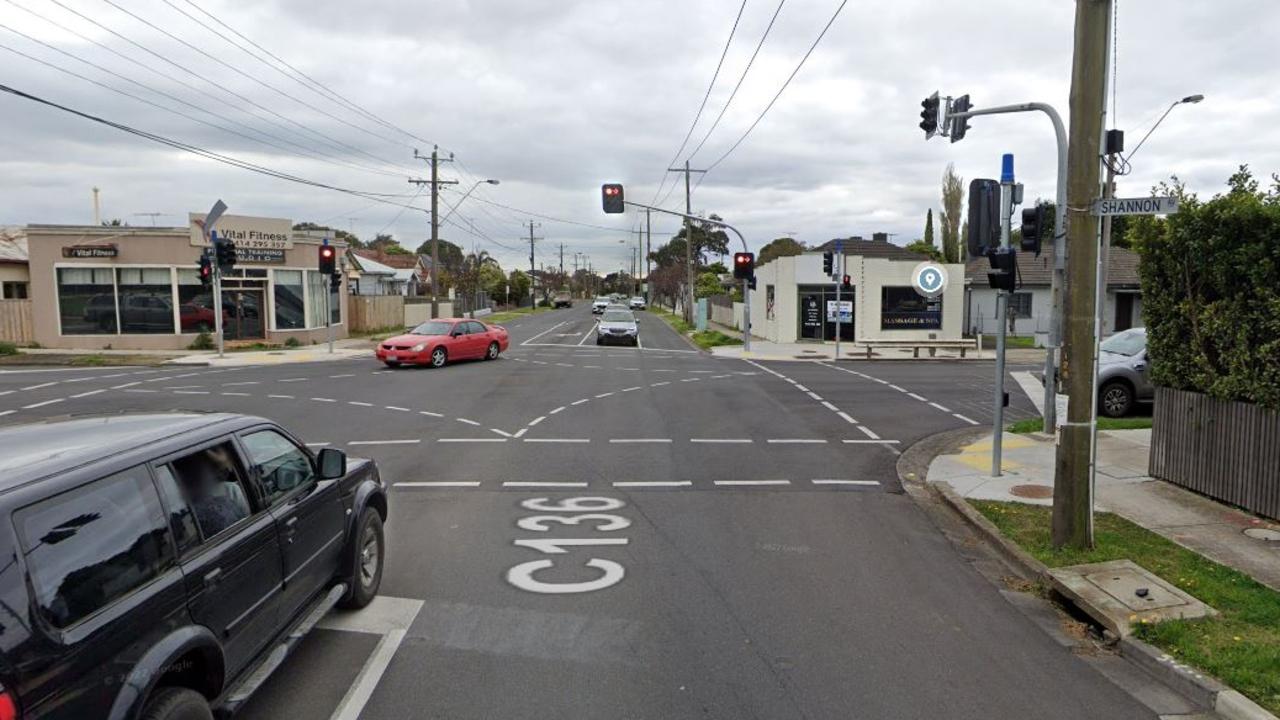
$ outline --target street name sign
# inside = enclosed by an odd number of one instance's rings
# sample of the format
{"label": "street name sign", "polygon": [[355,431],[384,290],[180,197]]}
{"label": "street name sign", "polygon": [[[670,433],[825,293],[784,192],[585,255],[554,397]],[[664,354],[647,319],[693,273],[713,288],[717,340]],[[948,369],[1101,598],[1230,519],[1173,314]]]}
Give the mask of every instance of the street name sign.
{"label": "street name sign", "polygon": [[1106,198],[1094,200],[1092,214],[1096,216],[1146,215],[1153,215],[1172,214],[1177,212],[1179,208],[1178,198],[1172,196],[1138,198]]}

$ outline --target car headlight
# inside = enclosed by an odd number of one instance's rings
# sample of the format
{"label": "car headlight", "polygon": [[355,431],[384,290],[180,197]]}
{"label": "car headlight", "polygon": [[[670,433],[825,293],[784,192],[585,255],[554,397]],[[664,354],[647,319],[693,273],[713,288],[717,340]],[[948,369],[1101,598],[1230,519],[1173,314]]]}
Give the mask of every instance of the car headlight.
{"label": "car headlight", "polygon": [[411,348],[411,351],[416,352],[421,352],[425,350],[427,346],[425,343],[419,343]]}

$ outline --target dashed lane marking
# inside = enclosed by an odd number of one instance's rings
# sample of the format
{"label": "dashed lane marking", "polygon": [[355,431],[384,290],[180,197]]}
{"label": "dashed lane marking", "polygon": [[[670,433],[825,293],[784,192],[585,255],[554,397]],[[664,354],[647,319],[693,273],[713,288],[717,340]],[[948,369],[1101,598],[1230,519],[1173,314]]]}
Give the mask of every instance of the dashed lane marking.
{"label": "dashed lane marking", "polygon": [[767,439],[765,443],[772,444],[825,444],[829,441],[822,439],[786,438],[785,438],[778,439]]}
{"label": "dashed lane marking", "polygon": [[550,415],[554,415],[559,413],[566,409],[566,406],[560,406],[547,413]]}
{"label": "dashed lane marking", "polygon": [[445,443],[503,443],[507,442],[507,438],[439,438],[436,442]]}
{"label": "dashed lane marking", "polygon": [[521,481],[508,481],[502,483],[503,487],[553,488],[551,487],[576,488],[583,488],[588,487],[588,482],[563,482]]}
{"label": "dashed lane marking", "polygon": [[691,438],[690,443],[715,444],[749,444],[754,442],[749,438]]}
{"label": "dashed lane marking", "polygon": [[591,439],[583,438],[523,438],[523,442],[528,443],[589,443]]}
{"label": "dashed lane marking", "polygon": [[950,413],[951,411],[950,409],[939,404],[935,402],[929,402],[929,404],[937,409],[941,410],[941,411]]}
{"label": "dashed lane marking", "polygon": [[350,441],[346,444],[353,446],[360,445],[403,445],[418,444],[422,441],[419,439],[395,439],[393,440],[377,440],[355,441]]}
{"label": "dashed lane marking", "polygon": [[24,391],[29,391],[51,386],[57,384],[57,382],[47,382],[39,384],[19,388]]}
{"label": "dashed lane marking", "polygon": [[533,427],[539,424],[546,419],[546,416],[539,416],[533,420],[528,423],[528,427]]}
{"label": "dashed lane marking", "polygon": [[409,408],[398,406],[384,406],[384,409],[393,411],[404,412],[412,412]]}
{"label": "dashed lane marking", "polygon": [[593,397],[597,398],[597,399],[609,397],[615,394],[614,392],[606,392],[604,393],[598,394]]}
{"label": "dashed lane marking", "polygon": [[575,406],[583,404],[589,402],[590,398],[585,398],[587,399],[582,399],[572,402],[571,405]]}
{"label": "dashed lane marking", "polygon": [[865,426],[861,425],[857,425],[858,429],[864,433],[868,438],[874,440],[878,440],[882,438]]}
{"label": "dashed lane marking", "polygon": [[431,417],[441,418],[445,416],[441,413],[431,412],[433,411],[419,410],[419,414]]}
{"label": "dashed lane marking", "polygon": [[338,402],[337,400],[332,398],[316,397],[312,397],[311,400],[319,402],[334,403]]}
{"label": "dashed lane marking", "polygon": [[671,438],[611,438],[608,443],[615,444],[629,444],[672,443]]}
{"label": "dashed lane marking", "polygon": [[173,391],[173,394],[180,395],[209,395],[212,393],[209,391],[191,390],[182,390],[178,391]]}
{"label": "dashed lane marking", "polygon": [[503,437],[508,438],[512,437],[512,434],[500,429],[496,428],[490,428],[490,431],[499,435]]}
{"label": "dashed lane marking", "polygon": [[407,482],[399,482],[393,483],[393,487],[432,488],[458,488],[462,487],[475,488],[481,486],[481,482],[477,481],[409,481]]}
{"label": "dashed lane marking", "polygon": [[251,397],[251,393],[237,392],[222,392],[219,394],[223,396],[244,397]]}
{"label": "dashed lane marking", "polygon": [[840,485],[863,486],[880,486],[880,482],[872,480],[855,480],[833,479],[814,479],[810,482],[815,485]]}
{"label": "dashed lane marking", "polygon": [[912,392],[907,392],[908,396],[919,401],[924,402],[928,402],[927,398],[921,396],[917,394]]}
{"label": "dashed lane marking", "polygon": [[348,401],[348,404],[356,406],[369,407],[373,407],[372,403],[361,401]]}
{"label": "dashed lane marking", "polygon": [[616,488],[634,488],[657,487],[692,487],[692,481],[618,481],[610,484]]}
{"label": "dashed lane marking", "polygon": [[104,388],[85,392],[76,394],[69,397],[76,398],[80,398],[87,397],[105,392],[107,390]]}
{"label": "dashed lane marking", "polygon": [[474,426],[480,426],[482,423],[466,418],[455,418],[457,422]]}
{"label": "dashed lane marking", "polygon": [[842,411],[838,411],[836,414],[843,419],[849,423],[854,425],[858,425],[857,421],[850,416],[846,413]]}
{"label": "dashed lane marking", "polygon": [[954,417],[955,417],[971,425],[978,425],[979,423],[972,419],[958,413],[952,413]]}
{"label": "dashed lane marking", "polygon": [[782,486],[791,484],[790,480],[780,479],[772,479],[770,480],[738,480],[714,481],[713,484],[717,486]]}
{"label": "dashed lane marking", "polygon": [[32,409],[63,402],[62,398],[54,399],[22,406],[22,409]]}
{"label": "dashed lane marking", "polygon": [[841,441],[845,444],[899,444],[900,440],[872,439],[845,439]]}
{"label": "dashed lane marking", "polygon": [[159,391],[152,389],[135,388],[126,390],[123,392],[130,393],[155,393]]}

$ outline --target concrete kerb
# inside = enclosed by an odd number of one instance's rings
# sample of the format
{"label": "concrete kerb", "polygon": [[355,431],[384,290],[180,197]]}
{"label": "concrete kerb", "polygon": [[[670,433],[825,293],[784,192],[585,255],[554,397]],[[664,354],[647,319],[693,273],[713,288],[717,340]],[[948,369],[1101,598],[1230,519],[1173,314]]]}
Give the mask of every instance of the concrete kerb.
{"label": "concrete kerb", "polygon": [[[1015,571],[1042,584],[1045,588],[1051,588],[1048,567],[1004,536],[995,526],[944,482],[928,483],[926,470],[934,457],[959,450],[986,432],[977,428],[966,428],[925,438],[903,452],[897,466],[899,480],[912,496],[918,500],[923,496],[936,498],[956,513],[994,547]],[[1216,678],[1197,671],[1157,648],[1130,635],[1118,639],[1116,645],[1121,656],[1125,657],[1165,684],[1205,707],[1213,708],[1216,715],[1227,720],[1280,720],[1275,716]],[[1101,626],[1101,617],[1093,620]],[[1087,613],[1087,608],[1076,605],[1083,611]]]}

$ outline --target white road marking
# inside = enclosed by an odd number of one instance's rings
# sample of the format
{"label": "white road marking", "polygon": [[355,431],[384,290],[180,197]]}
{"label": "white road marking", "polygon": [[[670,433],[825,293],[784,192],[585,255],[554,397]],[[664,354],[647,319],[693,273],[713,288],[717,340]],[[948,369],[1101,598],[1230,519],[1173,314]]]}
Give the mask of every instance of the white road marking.
{"label": "white road marking", "polygon": [[715,372],[711,370],[689,370],[688,372],[692,374],[711,374]]}
{"label": "white road marking", "polygon": [[731,373],[727,374],[715,375],[708,379],[719,379],[732,377],[733,375],[734,374]]}
{"label": "white road marking", "polygon": [[795,386],[796,388],[797,389],[803,392],[809,392],[809,389],[806,387],[797,383]]}
{"label": "white road marking", "polygon": [[652,370],[652,372],[672,373],[677,372],[677,370],[671,369],[666,369],[660,368]]}
{"label": "white road marking", "polygon": [[411,481],[409,482],[399,482],[393,483],[393,487],[435,488],[458,487],[480,487],[482,482],[476,481]]}
{"label": "white road marking", "polygon": [[811,391],[807,391],[807,394],[813,399],[817,401],[821,401],[825,402],[823,398],[815,393]]}
{"label": "white road marking", "polygon": [[595,395],[595,398],[600,399],[598,398],[603,398],[611,396],[615,394],[614,392],[606,392],[599,394]]}
{"label": "white road marking", "polygon": [[537,425],[547,418],[545,416],[540,416],[528,423],[528,427],[533,427]]}
{"label": "white road marking", "polygon": [[782,439],[767,439],[766,442],[770,444],[826,444],[828,441],[824,439],[812,439],[790,438],[784,438]]}
{"label": "white road marking", "polygon": [[444,417],[442,414],[430,411],[420,410],[419,414],[432,417],[440,418]]}
{"label": "white road marking", "polygon": [[520,438],[528,432],[529,428],[525,427],[526,428],[522,428],[512,436],[516,438]]}
{"label": "white road marking", "polygon": [[669,438],[611,438],[608,443],[617,444],[631,444],[654,443],[670,443],[673,441]]}
{"label": "white road marking", "polygon": [[455,418],[458,422],[474,426],[480,426],[481,424],[479,422],[465,418],[458,417],[460,418]]}
{"label": "white road marking", "polygon": [[753,439],[743,438],[691,438],[690,443],[723,444],[749,444],[753,442]]}
{"label": "white road marking", "polygon": [[590,398],[585,398],[572,402],[571,405],[575,406],[583,404],[589,402]]}
{"label": "white road marking", "polygon": [[699,381],[703,378],[696,377],[692,377],[694,378],[685,378],[680,381],[682,382],[694,382]]}
{"label": "white road marking", "polygon": [[222,383],[225,386],[231,386],[254,385],[259,384],[259,381],[241,381],[239,382]]}
{"label": "white road marking", "polygon": [[566,324],[566,321],[562,321],[543,331],[533,336],[521,343],[522,346],[531,344],[535,340]]}
{"label": "white road marking", "polygon": [[790,480],[740,480],[714,481],[713,485],[722,486],[766,486],[791,485]]}
{"label": "white road marking", "polygon": [[443,443],[500,443],[507,442],[507,439],[503,438],[439,438],[436,442]]}
{"label": "white road marking", "polygon": [[397,628],[383,636],[362,668],[356,680],[348,690],[331,716],[329,720],[356,720],[361,713],[390,664],[406,634],[407,629]]}
{"label": "white road marking", "polygon": [[6,391],[0,392],[0,396],[4,396],[10,394],[11,394],[16,391],[9,390],[11,391]]}
{"label": "white road marking", "polygon": [[625,388],[620,392],[630,392],[640,390],[642,389],[642,386],[635,386],[633,387]]}
{"label": "white road marking", "polygon": [[905,389],[899,386],[892,384],[889,385],[890,388],[900,392],[907,392]]}
{"label": "white road marking", "polygon": [[355,374],[351,373],[346,373],[344,374],[338,374],[328,376],[334,379],[338,378],[355,377]]}
{"label": "white road marking", "polygon": [[173,391],[174,394],[187,395],[207,395],[211,394],[210,391],[184,390],[177,391]]}
{"label": "white road marking", "polygon": [[372,403],[365,402],[361,401],[348,401],[348,404],[357,406],[368,407],[373,407]]}
{"label": "white road marking", "polygon": [[935,402],[929,402],[930,405],[944,412],[951,412],[949,408],[943,406]]}
{"label": "white road marking", "polygon": [[70,396],[73,398],[80,398],[95,395],[100,393],[105,392],[105,389],[98,389],[77,394]]}
{"label": "white road marking", "polygon": [[132,382],[118,385],[112,387],[111,389],[122,389],[134,386],[141,384],[141,381]]}
{"label": "white road marking", "polygon": [[815,485],[843,485],[866,486],[878,486],[880,482],[872,480],[853,480],[831,479],[815,479],[810,482]]}
{"label": "white road marking", "polygon": [[842,411],[838,411],[836,414],[843,419],[849,423],[855,425],[859,424],[855,420],[846,413]]}
{"label": "white road marking", "polygon": [[297,378],[292,378],[282,379],[278,382],[299,382],[307,380],[307,378],[303,377]]}
{"label": "white road marking", "polygon": [[410,409],[408,408],[397,406],[384,406],[384,409],[395,411],[404,412],[410,412]]}
{"label": "white road marking", "polygon": [[148,389],[136,388],[123,391],[129,393],[155,393],[159,391],[152,389]]}
{"label": "white road marking", "polygon": [[585,365],[582,367],[589,369],[603,369],[602,366],[596,365]]}
{"label": "white road marking", "polygon": [[822,402],[823,406],[830,410],[834,412],[840,412],[839,408],[830,402],[823,400]]}
{"label": "white road marking", "polygon": [[550,411],[549,415],[557,414],[562,411],[566,409],[566,406],[560,406]]}
{"label": "white road marking", "polygon": [[978,425],[978,422],[961,414],[957,413],[953,413],[953,416],[972,425]]}
{"label": "white road marking", "polygon": [[34,390],[58,384],[58,381],[53,381],[24,387],[20,389],[24,391]]}
{"label": "white road marking", "polygon": [[45,401],[31,404],[23,406],[22,409],[32,409],[41,407],[57,403],[63,402],[64,399],[60,398]]}
{"label": "white road marking", "polygon": [[562,362],[558,362],[554,364],[561,367],[574,367],[574,365],[567,363]]}
{"label": "white road marking", "polygon": [[17,411],[13,410],[3,410],[5,411],[0,411],[0,417],[15,413]]}
{"label": "white road marking", "polygon": [[201,385],[183,385],[179,386],[164,386],[163,390],[164,389],[171,390],[176,390],[197,388],[204,387]]}
{"label": "white road marking", "polygon": [[236,392],[221,392],[220,395],[225,396],[251,397],[251,393]]}
{"label": "white road marking", "polygon": [[873,440],[877,440],[882,439],[878,435],[866,427],[862,425],[857,425],[858,429],[862,432],[869,438]]}
{"label": "white road marking", "polygon": [[591,440],[584,438],[523,438],[523,442],[530,443],[589,443]]}
{"label": "white road marking", "polygon": [[505,431],[497,428],[490,428],[490,431],[500,435],[504,437],[508,438],[512,437],[511,433]]}
{"label": "white road marking", "polygon": [[928,402],[927,398],[921,396],[915,393],[908,392],[908,396],[920,401],[924,402]]}
{"label": "white road marking", "polygon": [[350,441],[346,444],[353,446],[360,445],[399,445],[418,444],[422,441],[419,439],[397,439],[395,440],[378,440],[356,441]]}
{"label": "white road marking", "polygon": [[900,440],[870,439],[845,439],[841,441],[846,444],[899,444]]}
{"label": "white road marking", "polygon": [[652,383],[649,387],[657,387],[669,385],[671,384],[671,381],[661,381],[663,382]]}
{"label": "white road marking", "polygon": [[318,397],[312,397],[311,400],[321,402],[335,403],[339,401],[335,400],[337,399]]}
{"label": "white road marking", "polygon": [[613,487],[622,488],[657,487],[685,487],[692,486],[692,481],[620,481],[611,483]]}
{"label": "white road marking", "polygon": [[562,487],[583,488],[588,487],[588,482],[550,482],[528,481],[507,481],[502,483],[503,487]]}
{"label": "white road marking", "polygon": [[295,396],[291,395],[275,394],[270,394],[266,397],[273,399],[295,399]]}
{"label": "white road marking", "polygon": [[529,361],[533,364],[544,365],[548,365],[548,363],[544,361],[536,360]]}

